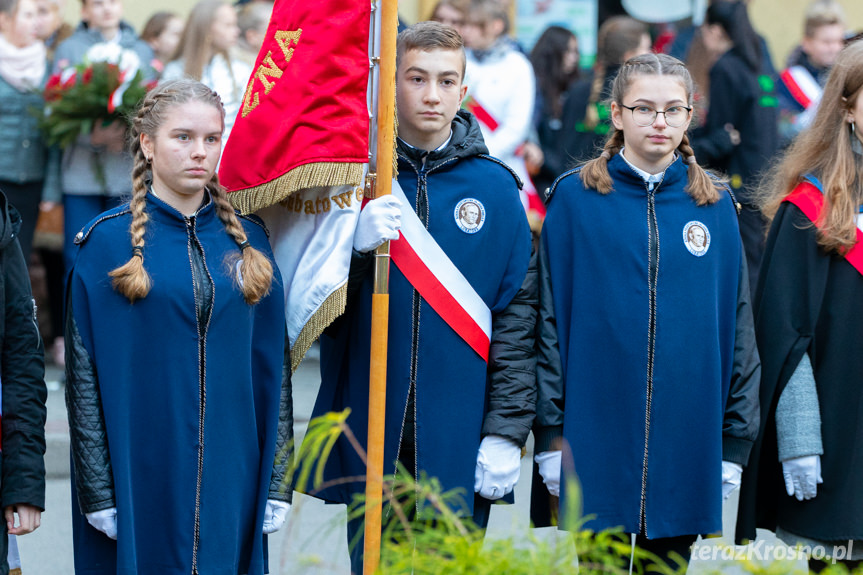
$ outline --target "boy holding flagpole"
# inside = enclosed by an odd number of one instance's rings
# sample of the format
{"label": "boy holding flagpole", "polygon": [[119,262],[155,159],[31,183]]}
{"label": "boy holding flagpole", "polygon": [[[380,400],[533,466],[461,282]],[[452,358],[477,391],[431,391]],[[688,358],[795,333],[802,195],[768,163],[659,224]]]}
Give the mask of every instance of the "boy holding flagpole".
{"label": "boy holding flagpole", "polygon": [[[354,240],[346,312],[325,331],[321,339],[322,384],[313,415],[352,408],[348,424],[362,445],[366,445],[373,250],[388,239],[395,268],[391,270],[384,473],[395,473],[399,461],[415,479],[423,472],[439,479],[445,490],[460,488],[466,493],[475,492],[465,505],[479,525],[486,525],[490,501],[509,495],[518,479],[521,451],[533,422],[535,399],[533,336],[536,313],[536,274],[528,271],[531,254],[529,226],[518,196],[520,181],[506,165],[489,155],[477,122],[469,112],[459,110],[467,88],[463,85],[465,58],[462,39],[452,28],[425,21],[398,35],[396,86],[399,127],[397,147],[399,175],[392,195],[369,201],[360,214]],[[330,486],[314,495],[332,503],[348,503],[364,489],[361,481],[328,483],[337,479],[365,475],[365,464],[343,437],[329,455],[324,480]],[[362,544],[354,544],[362,526],[361,521],[350,521],[348,528],[353,572],[362,573]]]}

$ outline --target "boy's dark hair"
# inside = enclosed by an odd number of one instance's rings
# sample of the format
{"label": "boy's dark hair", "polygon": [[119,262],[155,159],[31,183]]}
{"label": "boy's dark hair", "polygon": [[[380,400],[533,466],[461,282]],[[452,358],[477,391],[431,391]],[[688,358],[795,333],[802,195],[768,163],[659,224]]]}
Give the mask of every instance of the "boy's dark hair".
{"label": "boy's dark hair", "polygon": [[427,52],[435,50],[446,50],[460,52],[462,59],[461,79],[464,79],[466,61],[463,38],[453,27],[430,21],[416,23],[398,34],[396,62],[398,67],[405,54],[413,49]]}

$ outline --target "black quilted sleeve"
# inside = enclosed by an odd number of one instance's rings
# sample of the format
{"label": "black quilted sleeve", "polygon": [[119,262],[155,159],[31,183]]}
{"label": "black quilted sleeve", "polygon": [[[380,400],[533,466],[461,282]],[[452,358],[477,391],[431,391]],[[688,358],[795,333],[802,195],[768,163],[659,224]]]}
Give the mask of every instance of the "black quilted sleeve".
{"label": "black quilted sleeve", "polygon": [[71,298],[67,298],[67,310],[65,334],[66,356],[66,399],[71,441],[71,447],[78,501],[82,513],[89,513],[115,507],[113,478],[104,419],[101,403],[98,380],[93,362],[83,343],[71,309]]}

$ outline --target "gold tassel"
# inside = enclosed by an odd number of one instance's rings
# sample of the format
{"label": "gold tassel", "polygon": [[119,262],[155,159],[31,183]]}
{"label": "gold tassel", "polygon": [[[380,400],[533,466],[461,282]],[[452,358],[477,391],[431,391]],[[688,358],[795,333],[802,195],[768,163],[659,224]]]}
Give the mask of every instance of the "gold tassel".
{"label": "gold tassel", "polygon": [[305,355],[312,344],[332,322],[345,311],[347,299],[347,281],[331,294],[315,312],[303,328],[291,348],[291,367],[292,373],[296,370]]}
{"label": "gold tassel", "polygon": [[352,163],[318,162],[299,166],[277,178],[261,185],[231,192],[228,196],[235,208],[243,214],[248,214],[263,208],[277,204],[298,190],[315,187],[348,185],[353,186],[361,185],[363,180],[364,164]]}

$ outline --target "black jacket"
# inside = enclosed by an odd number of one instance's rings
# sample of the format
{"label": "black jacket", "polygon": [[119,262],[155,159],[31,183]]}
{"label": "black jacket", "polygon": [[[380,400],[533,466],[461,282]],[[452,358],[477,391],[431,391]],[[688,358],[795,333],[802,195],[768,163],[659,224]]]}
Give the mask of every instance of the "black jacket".
{"label": "black jacket", "polygon": [[[44,463],[47,390],[44,381],[44,350],[36,319],[36,307],[31,291],[28,272],[18,241],[18,233],[21,223],[19,214],[7,201],[5,196],[0,192],[0,303],[4,312],[0,317],[0,341],[2,345],[2,359],[0,363],[0,380],[2,384],[2,479],[0,483],[0,499],[3,507],[18,504],[27,504],[44,510],[45,496],[45,468]],[[0,537],[0,554],[6,555],[6,535]]]}
{"label": "black jacket", "polygon": [[[735,194],[744,204],[751,204],[758,178],[768,167],[778,148],[778,102],[775,89],[775,81],[768,63],[762,64],[762,70],[757,73],[750,69],[742,59],[730,50],[721,57],[710,70],[710,89],[709,106],[705,126],[694,131],[691,137],[691,143],[700,164],[720,171],[728,175]],[[740,144],[734,145],[726,128],[729,123],[739,132]]]}
{"label": "black jacket", "polygon": [[598,101],[594,103],[598,119],[597,125],[591,128],[585,125],[588,104],[593,88],[595,73],[573,83],[568,89],[562,113],[562,140],[563,148],[560,161],[561,173],[575,166],[599,155],[611,129],[609,100],[613,83],[620,66],[611,66],[604,71],[603,82]]}

